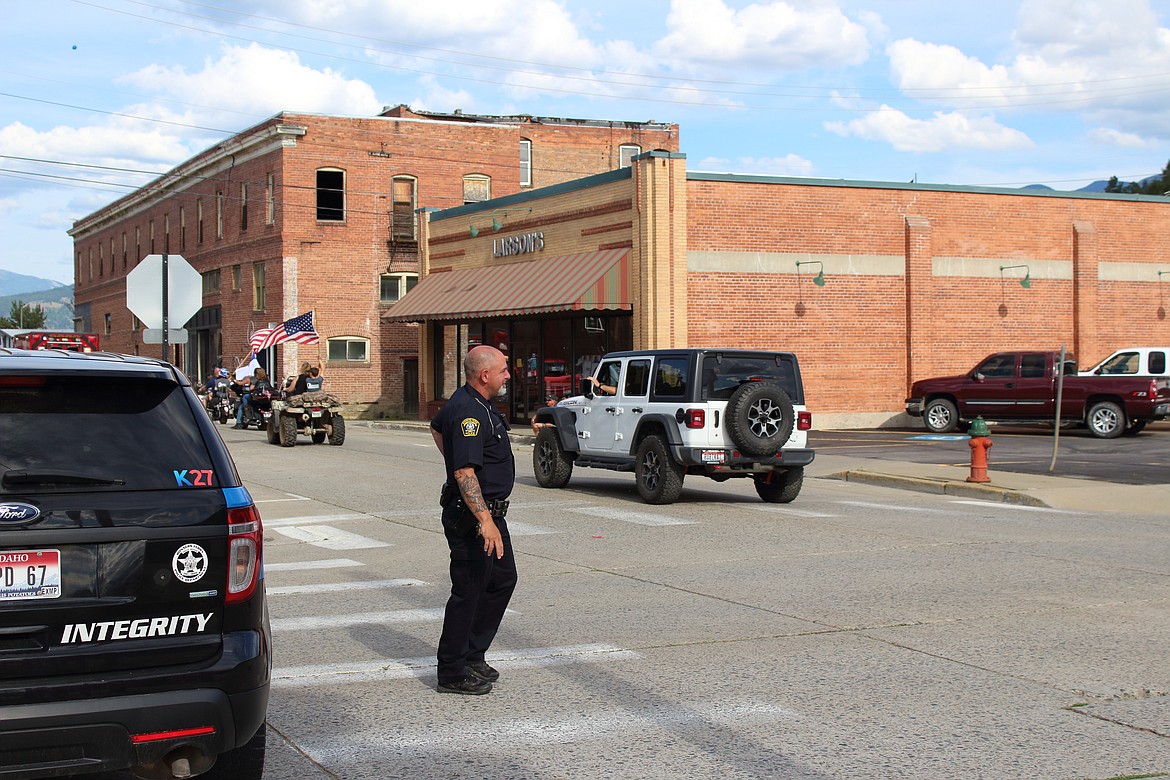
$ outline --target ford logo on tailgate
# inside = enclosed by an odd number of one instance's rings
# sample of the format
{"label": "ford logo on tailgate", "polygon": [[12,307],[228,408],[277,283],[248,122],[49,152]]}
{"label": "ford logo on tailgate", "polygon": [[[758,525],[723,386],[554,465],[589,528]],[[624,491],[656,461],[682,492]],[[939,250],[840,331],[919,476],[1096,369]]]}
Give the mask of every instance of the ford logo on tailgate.
{"label": "ford logo on tailgate", "polygon": [[12,525],[29,523],[37,519],[41,514],[40,510],[35,506],[29,504],[18,502],[0,503],[0,524],[7,525]]}

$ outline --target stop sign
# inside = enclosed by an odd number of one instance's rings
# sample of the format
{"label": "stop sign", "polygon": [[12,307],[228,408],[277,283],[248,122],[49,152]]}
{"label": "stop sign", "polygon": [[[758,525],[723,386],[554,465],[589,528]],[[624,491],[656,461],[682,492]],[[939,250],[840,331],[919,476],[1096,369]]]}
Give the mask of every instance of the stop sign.
{"label": "stop sign", "polygon": [[[158,329],[163,327],[163,254],[152,254],[145,257],[126,277],[127,306],[147,328]],[[171,254],[167,256],[167,311],[170,328],[180,327],[198,312],[202,305],[202,277],[181,255]]]}

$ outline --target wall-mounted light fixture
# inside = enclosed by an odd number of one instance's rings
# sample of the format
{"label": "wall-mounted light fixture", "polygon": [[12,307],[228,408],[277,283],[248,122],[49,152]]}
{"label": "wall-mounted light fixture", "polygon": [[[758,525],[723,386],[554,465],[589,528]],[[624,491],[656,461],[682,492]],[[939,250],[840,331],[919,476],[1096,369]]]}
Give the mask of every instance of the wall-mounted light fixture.
{"label": "wall-mounted light fixture", "polygon": [[1030,267],[1026,264],[1018,264],[1016,265],[999,266],[1002,281],[1003,277],[1003,271],[1009,269],[1024,268],[1026,272],[1024,277],[1019,280],[1020,286],[1026,289],[1030,289],[1031,285],[1030,276]]}
{"label": "wall-mounted light fixture", "polygon": [[798,280],[801,275],[799,270],[801,266],[808,264],[814,264],[818,265],[818,272],[816,276],[811,279],[815,286],[825,286],[825,279],[823,271],[823,261],[796,261]]}
{"label": "wall-mounted light fixture", "polygon": [[[517,209],[497,209],[490,212],[493,232],[498,232],[504,227],[504,223],[499,218],[514,213],[529,213],[533,210],[530,208],[519,208]],[[473,238],[478,236],[480,232],[469,218],[469,233]]]}

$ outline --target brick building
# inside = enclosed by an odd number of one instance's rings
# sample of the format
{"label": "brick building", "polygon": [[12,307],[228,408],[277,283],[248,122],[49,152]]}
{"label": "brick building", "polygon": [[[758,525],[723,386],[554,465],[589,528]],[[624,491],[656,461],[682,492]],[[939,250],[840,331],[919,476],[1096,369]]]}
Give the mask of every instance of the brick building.
{"label": "brick building", "polygon": [[[330,391],[360,412],[413,413],[417,404],[417,326],[392,323],[383,318],[419,277],[419,211],[488,200],[620,168],[644,150],[678,151],[678,125],[662,123],[420,113],[399,105],[369,119],[283,112],[191,158],[144,187],[73,224],[76,329],[101,333],[105,350],[156,355],[162,347],[142,344],[143,326],[126,307],[125,277],[146,254],[181,254],[203,277],[203,307],[188,324],[189,343],[174,347],[169,357],[196,381],[221,362],[230,368],[248,358],[250,333],[314,310],[320,345],[281,344],[259,356],[274,377],[292,374],[302,361],[322,362]],[[503,215],[489,215],[478,225],[490,234]]]}
{"label": "brick building", "polygon": [[[1145,196],[819,180],[687,172],[684,154],[651,151],[635,159],[632,167],[428,214],[422,225],[424,276],[410,296],[383,318],[391,322],[419,322],[421,415],[429,416],[461,381],[459,358],[474,343],[491,343],[508,351],[514,378],[503,403],[513,420],[524,421],[538,405],[571,392],[606,349],[718,346],[794,350],[799,354],[809,403],[819,426],[866,426],[906,420],[900,411],[911,380],[966,370],[993,350],[1069,348],[1087,365],[1122,345],[1170,343],[1170,263],[1166,262],[1170,200]],[[508,214],[506,229],[498,234],[469,231],[495,213]]]}

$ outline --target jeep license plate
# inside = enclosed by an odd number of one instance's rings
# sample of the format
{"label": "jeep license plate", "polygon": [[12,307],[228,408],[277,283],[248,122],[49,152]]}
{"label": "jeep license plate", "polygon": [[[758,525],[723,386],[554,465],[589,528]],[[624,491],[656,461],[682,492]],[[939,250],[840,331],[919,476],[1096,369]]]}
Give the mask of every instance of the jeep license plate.
{"label": "jeep license plate", "polygon": [[701,454],[701,459],[703,463],[722,463],[725,461],[726,453],[722,450],[704,450]]}
{"label": "jeep license plate", "polygon": [[26,551],[0,552],[0,601],[59,598],[61,594],[60,555],[59,550],[28,550]]}

